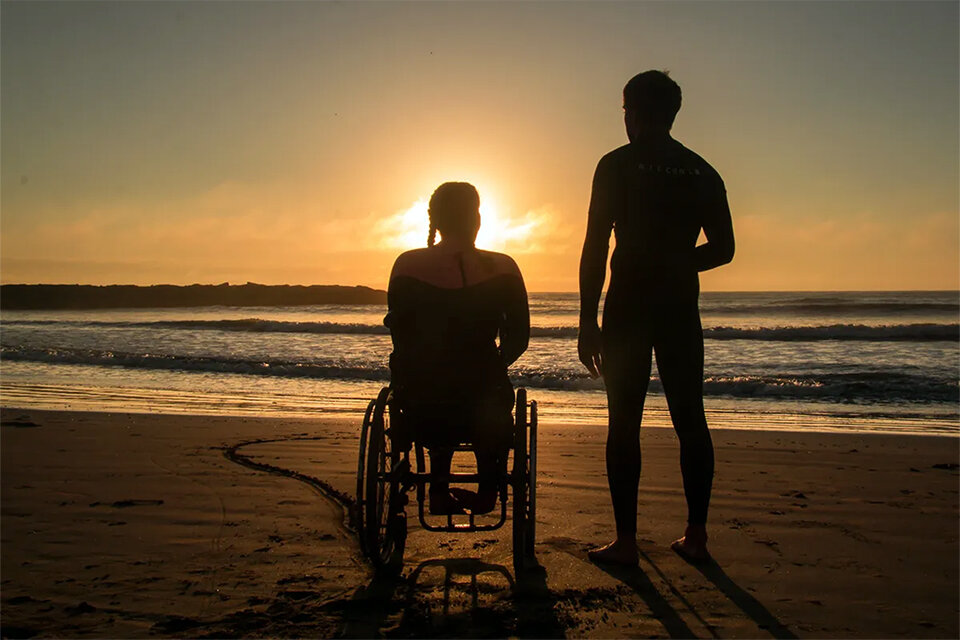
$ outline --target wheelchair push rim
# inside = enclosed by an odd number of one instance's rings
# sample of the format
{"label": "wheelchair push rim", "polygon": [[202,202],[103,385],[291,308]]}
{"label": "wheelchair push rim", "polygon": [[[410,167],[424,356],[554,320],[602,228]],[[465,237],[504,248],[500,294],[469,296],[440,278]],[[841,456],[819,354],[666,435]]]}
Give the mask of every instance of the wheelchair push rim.
{"label": "wheelchair push rim", "polygon": [[392,448],[389,435],[390,423],[390,388],[383,388],[376,400],[372,401],[361,434],[361,447],[358,465],[358,522],[357,531],[362,551],[378,569],[398,569],[402,561],[406,532],[406,521],[401,502],[403,498],[398,470],[399,456]]}
{"label": "wheelchair push rim", "polygon": [[353,506],[353,523],[363,555],[368,555],[366,540],[364,533],[364,516],[366,497],[366,479],[365,475],[368,439],[373,412],[378,400],[373,398],[369,403],[366,409],[361,427],[357,475],[356,500]]}

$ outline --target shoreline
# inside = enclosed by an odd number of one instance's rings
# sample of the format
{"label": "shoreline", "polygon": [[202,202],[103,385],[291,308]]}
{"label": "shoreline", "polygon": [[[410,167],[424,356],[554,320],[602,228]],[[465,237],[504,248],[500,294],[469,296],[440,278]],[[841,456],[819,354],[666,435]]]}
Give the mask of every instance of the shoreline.
{"label": "shoreline", "polygon": [[537,555],[545,570],[538,580],[518,586],[512,576],[509,526],[486,534],[433,534],[420,530],[412,497],[405,568],[400,580],[389,584],[372,576],[343,520],[343,510],[302,481],[237,465],[223,455],[226,448],[254,439],[239,450],[251,460],[321,479],[349,496],[355,484],[358,420],[218,417],[2,409],[2,414],[3,546],[3,634],[16,630],[71,637],[216,636],[410,636],[511,635],[761,637],[951,637],[957,635],[958,555],[957,441],[884,435],[716,430],[717,470],[710,521],[711,547],[718,564],[702,571],[688,565],[669,550],[669,542],[682,532],[684,512],[675,438],[669,429],[645,429],[638,536],[642,555],[638,570],[605,570],[586,561],[585,550],[610,534],[612,523],[603,465],[603,429],[540,423]]}
{"label": "shoreline", "polygon": [[[828,405],[804,412],[790,413],[767,408],[750,406],[751,401],[721,399],[706,403],[706,415],[711,431],[736,431],[809,434],[815,433],[897,435],[932,437],[960,438],[960,415],[944,414],[925,415],[906,411],[899,413],[856,412],[840,413],[837,405]],[[139,398],[143,406],[131,406],[134,397],[129,394],[148,390],[118,387],[106,395],[115,396],[126,391],[126,398],[61,401],[57,403],[40,399],[35,404],[0,404],[2,411],[61,411],[91,413],[126,413],[138,415],[163,415],[173,417],[225,417],[241,419],[250,418],[280,420],[359,420],[369,400],[342,400],[337,408],[324,407],[296,409],[276,409],[267,404],[251,404],[248,399],[236,398],[237,405],[250,404],[250,408],[224,407],[197,410],[194,397],[187,393],[166,391],[162,396],[148,393]],[[606,429],[606,412],[605,399],[600,400],[604,405],[584,407],[584,418],[574,418],[575,412],[566,410],[561,414],[545,412],[544,397],[551,403],[558,402],[553,393],[578,393],[574,392],[554,392],[532,389],[533,398],[541,400],[541,419],[552,425],[574,428],[589,428]],[[672,429],[665,396],[648,391],[642,429]],[[176,404],[162,405],[167,400],[166,396],[179,398],[190,396],[189,408],[179,409]],[[46,385],[43,390],[46,395],[61,393],[62,389],[54,385]],[[380,385],[374,384],[367,395],[372,398],[379,391]],[[22,385],[29,390],[33,386],[14,383],[15,399]],[[1,387],[9,398],[10,388],[8,384]],[[0,403],[7,399],[0,395]]]}

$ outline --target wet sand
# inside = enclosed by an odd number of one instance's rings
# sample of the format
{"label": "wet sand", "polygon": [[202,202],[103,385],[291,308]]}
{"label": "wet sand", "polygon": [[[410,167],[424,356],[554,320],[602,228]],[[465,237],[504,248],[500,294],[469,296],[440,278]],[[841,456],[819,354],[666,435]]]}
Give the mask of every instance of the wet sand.
{"label": "wet sand", "polygon": [[607,538],[613,526],[603,468],[603,428],[540,425],[537,556],[544,569],[517,581],[512,570],[509,524],[496,532],[453,535],[421,531],[412,500],[405,569],[399,579],[376,578],[360,557],[341,504],[354,492],[358,421],[322,417],[312,420],[118,414],[3,409],[0,432],[2,501],[0,579],[3,637],[448,636],[635,637],[958,637],[958,438],[801,433],[714,430],[718,466],[709,528],[715,564],[696,569],[671,552],[668,544],[682,532],[685,515],[675,436],[669,429],[648,428],[643,432],[644,464],[640,497],[640,568],[633,570],[604,569],[587,562],[585,550]]}

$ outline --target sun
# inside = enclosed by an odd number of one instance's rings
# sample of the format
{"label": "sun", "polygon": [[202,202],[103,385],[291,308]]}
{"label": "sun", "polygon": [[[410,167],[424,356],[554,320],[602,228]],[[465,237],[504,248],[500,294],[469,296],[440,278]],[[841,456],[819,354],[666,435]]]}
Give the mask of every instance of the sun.
{"label": "sun", "polygon": [[[476,243],[478,248],[496,251],[503,251],[521,249],[526,246],[534,229],[538,225],[538,221],[527,216],[518,220],[504,214],[493,197],[481,195],[480,208],[481,224]],[[379,245],[385,248],[400,249],[405,250],[425,246],[429,229],[428,198],[424,197],[414,202],[411,206],[377,222],[373,231],[380,240]]]}

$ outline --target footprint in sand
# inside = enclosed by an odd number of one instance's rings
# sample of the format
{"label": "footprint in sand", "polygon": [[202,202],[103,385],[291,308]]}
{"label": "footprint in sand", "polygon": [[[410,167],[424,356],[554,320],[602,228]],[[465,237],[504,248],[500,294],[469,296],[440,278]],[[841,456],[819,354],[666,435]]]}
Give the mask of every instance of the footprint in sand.
{"label": "footprint in sand", "polygon": [[127,508],[137,506],[157,506],[165,504],[163,500],[155,499],[127,499],[125,500],[121,500],[110,503],[102,503],[98,501],[89,504],[90,507],[105,506],[109,506],[115,508]]}
{"label": "footprint in sand", "polygon": [[41,425],[29,419],[29,416],[21,415],[14,419],[1,421],[0,426],[4,427],[23,428],[39,427]]}

